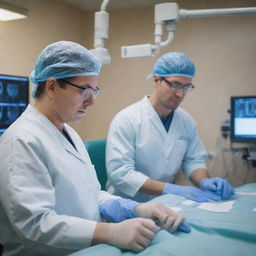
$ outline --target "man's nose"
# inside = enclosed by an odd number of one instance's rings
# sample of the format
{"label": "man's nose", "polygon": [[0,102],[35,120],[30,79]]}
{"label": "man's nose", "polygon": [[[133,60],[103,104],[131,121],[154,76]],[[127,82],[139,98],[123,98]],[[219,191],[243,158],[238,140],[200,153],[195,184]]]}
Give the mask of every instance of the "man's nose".
{"label": "man's nose", "polygon": [[90,106],[94,105],[95,99],[92,94],[89,96],[87,96],[89,97],[84,100],[84,104],[88,105],[86,106]]}
{"label": "man's nose", "polygon": [[175,94],[180,98],[184,97],[185,93],[183,89],[182,88],[178,90],[177,90]]}

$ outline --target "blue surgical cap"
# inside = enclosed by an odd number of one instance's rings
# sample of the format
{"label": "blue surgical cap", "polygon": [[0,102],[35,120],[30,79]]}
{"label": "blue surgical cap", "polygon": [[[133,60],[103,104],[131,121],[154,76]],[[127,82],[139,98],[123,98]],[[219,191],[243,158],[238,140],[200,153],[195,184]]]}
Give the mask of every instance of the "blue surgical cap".
{"label": "blue surgical cap", "polygon": [[171,52],[161,56],[156,62],[153,69],[151,76],[158,76],[162,77],[175,76],[180,76],[192,78],[195,74],[196,70],[194,64],[190,58],[184,54],[179,52]]}
{"label": "blue surgical cap", "polygon": [[31,81],[36,85],[33,95],[37,89],[38,82],[46,81],[50,78],[60,79],[69,77],[82,76],[97,75],[99,74],[101,65],[98,59],[87,49],[80,44],[68,41],[60,41],[49,45],[42,51],[37,60],[35,67],[30,76]]}

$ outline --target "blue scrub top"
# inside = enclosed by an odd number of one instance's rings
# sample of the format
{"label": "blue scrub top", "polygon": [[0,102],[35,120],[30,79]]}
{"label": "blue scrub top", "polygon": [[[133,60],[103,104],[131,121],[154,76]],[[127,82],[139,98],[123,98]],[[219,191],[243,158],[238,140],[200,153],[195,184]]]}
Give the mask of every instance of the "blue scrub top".
{"label": "blue scrub top", "polygon": [[171,112],[165,120],[164,120],[160,118],[163,124],[166,131],[167,132],[168,132],[173,118],[174,112],[174,110],[172,111]]}

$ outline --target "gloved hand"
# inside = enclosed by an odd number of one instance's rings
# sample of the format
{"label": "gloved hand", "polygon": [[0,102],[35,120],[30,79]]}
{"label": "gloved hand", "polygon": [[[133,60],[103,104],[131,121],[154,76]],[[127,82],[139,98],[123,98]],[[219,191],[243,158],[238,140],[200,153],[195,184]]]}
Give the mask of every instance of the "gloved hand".
{"label": "gloved hand", "polygon": [[132,250],[137,252],[141,251],[148,246],[154,237],[156,233],[160,228],[152,220],[148,219],[138,218],[133,219],[129,219],[119,223],[112,223],[108,224],[108,226],[106,242],[120,248],[125,249]]}
{"label": "gloved hand", "polygon": [[219,195],[223,199],[229,199],[233,194],[234,196],[234,190],[227,180],[219,177],[215,177],[213,178],[205,178],[200,181],[200,188],[205,191],[210,191],[215,193]]}
{"label": "gloved hand", "polygon": [[191,230],[190,224],[186,221],[185,221],[179,225],[177,230],[180,231],[182,231],[186,233],[189,233]]}
{"label": "gloved hand", "polygon": [[134,218],[136,217],[134,210],[135,208],[139,203],[135,201],[128,199],[120,198],[118,199],[110,199],[105,201],[99,205],[99,209],[102,220],[103,219],[113,222],[120,222],[127,219]]}
{"label": "gloved hand", "polygon": [[167,183],[164,188],[162,192],[162,194],[174,194],[179,195],[191,200],[199,202],[205,202],[215,200],[213,201],[218,201],[222,199],[222,197],[214,192],[202,190],[192,186],[184,186],[173,184]]}
{"label": "gloved hand", "polygon": [[[181,231],[188,232],[190,231],[190,227],[188,223],[186,221],[186,224],[182,225],[180,224],[184,223],[185,218],[174,211],[167,206],[160,202],[153,202],[151,203],[142,203],[135,207],[135,212],[138,217],[149,218],[155,221],[161,228],[171,232],[175,232],[177,229]],[[180,225],[182,227],[179,229]]]}

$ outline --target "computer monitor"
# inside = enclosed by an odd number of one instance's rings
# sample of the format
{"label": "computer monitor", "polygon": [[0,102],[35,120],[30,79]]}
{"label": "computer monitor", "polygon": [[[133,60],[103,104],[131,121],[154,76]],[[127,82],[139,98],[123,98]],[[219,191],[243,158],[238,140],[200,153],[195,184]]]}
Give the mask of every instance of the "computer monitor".
{"label": "computer monitor", "polygon": [[0,135],[18,118],[25,109],[28,104],[29,100],[29,78],[22,76],[4,75],[0,74]]}
{"label": "computer monitor", "polygon": [[234,97],[231,97],[231,141],[233,142],[248,143],[255,143],[256,145],[256,96],[238,96]]}

